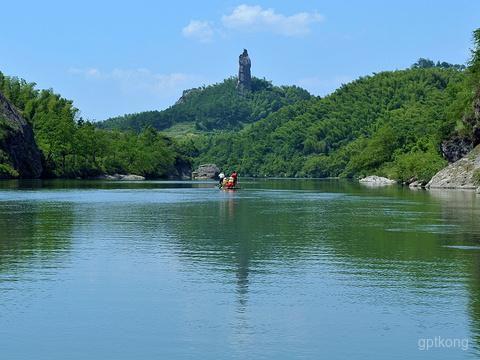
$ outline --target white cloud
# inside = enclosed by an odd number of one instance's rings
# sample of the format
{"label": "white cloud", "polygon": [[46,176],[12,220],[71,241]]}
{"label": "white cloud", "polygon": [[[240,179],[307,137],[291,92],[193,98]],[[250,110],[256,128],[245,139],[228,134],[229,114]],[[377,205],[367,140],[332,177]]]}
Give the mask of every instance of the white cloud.
{"label": "white cloud", "polygon": [[252,32],[267,32],[280,34],[286,36],[301,36],[311,33],[311,24],[321,22],[325,20],[324,16],[315,12],[311,13],[303,12],[291,16],[287,16],[280,14],[276,14],[272,8],[264,10],[259,6],[250,6],[243,4],[234,9],[232,15],[223,15],[221,20],[225,27],[241,31]]}
{"label": "white cloud", "polygon": [[212,28],[211,22],[207,21],[202,22],[197,20],[191,20],[189,25],[182,29],[182,33],[185,37],[193,39],[201,43],[210,43],[214,41],[214,36],[215,32]]}
{"label": "white cloud", "polygon": [[136,94],[143,94],[147,93],[155,95],[160,95],[169,94],[173,91],[177,92],[191,80],[188,75],[184,73],[156,74],[146,68],[142,68],[126,70],[117,68],[109,72],[102,72],[96,68],[88,68],[84,69],[76,68],[71,68],[68,72],[75,73],[79,73],[84,75],[86,80],[92,82],[114,82],[123,92],[131,95]]}
{"label": "white cloud", "polygon": [[94,68],[86,68],[88,69],[77,68],[71,67],[69,70],[70,73],[77,73],[84,74],[87,79],[92,81],[97,80],[98,80],[103,77],[103,76],[98,69]]}
{"label": "white cloud", "polygon": [[236,7],[230,15],[224,15],[220,18],[224,29],[214,27],[213,22],[207,21],[191,20],[189,25],[182,29],[183,36],[195,40],[200,43],[212,43],[217,35],[225,36],[225,29],[237,31],[254,33],[263,32],[279,34],[285,36],[303,36],[311,33],[312,24],[325,21],[325,17],[317,12],[310,13],[304,12],[288,16],[278,14],[271,8],[264,10],[259,6],[249,6],[244,4]]}

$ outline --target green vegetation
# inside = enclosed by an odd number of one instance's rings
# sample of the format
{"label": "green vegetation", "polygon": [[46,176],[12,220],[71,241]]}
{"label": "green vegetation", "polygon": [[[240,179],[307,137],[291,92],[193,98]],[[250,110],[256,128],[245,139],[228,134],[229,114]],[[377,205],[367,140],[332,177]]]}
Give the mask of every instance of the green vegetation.
{"label": "green vegetation", "polygon": [[16,130],[13,125],[6,121],[4,117],[0,114],[0,179],[4,179],[15,178],[19,177],[19,173],[12,166],[11,162],[7,153],[2,149],[6,149],[6,139],[9,134]]}
{"label": "green vegetation", "polygon": [[181,98],[177,104],[163,111],[149,111],[112,118],[96,124],[100,129],[118,129],[126,131],[131,130],[139,132],[147,125],[151,125],[157,130],[173,136],[183,136],[187,134],[207,134],[230,131],[238,131],[246,125],[265,118],[270,114],[287,105],[293,105],[302,100],[308,100],[313,97],[305,90],[295,86],[273,86],[271,82],[252,77],[252,91],[243,96],[238,95],[236,89],[237,78],[233,77],[226,80],[222,83],[195,89],[185,90]]}
{"label": "green vegetation", "polygon": [[228,171],[238,171],[244,176],[315,177],[350,177],[374,174],[387,176],[403,182],[428,180],[448,163],[440,155],[440,143],[461,127],[471,131],[459,119],[459,97],[459,89],[465,88],[465,66],[433,61],[421,58],[407,70],[381,73],[363,77],[338,89],[335,93],[324,98],[315,98],[302,89],[295,87],[277,87],[265,80],[254,79],[253,91],[244,96],[237,95],[235,88],[236,78],[229,78],[221,84],[185,91],[179,103],[162,112],[147,112],[109,119],[97,125],[102,128],[131,129],[135,131],[148,124],[165,133],[189,142],[195,166],[205,163],[213,163]]}
{"label": "green vegetation", "polygon": [[[269,81],[255,79],[253,91],[242,97],[236,93],[234,77],[220,84],[184,92],[183,102],[161,112],[148,112],[124,116],[96,124],[76,118],[77,111],[71,103],[50,90],[36,91],[33,84],[2,76],[2,91],[11,98],[34,128],[36,141],[45,157],[46,176],[72,177],[77,176],[87,177],[107,173],[133,173],[153,178],[168,176],[179,163],[190,163],[194,157],[194,166],[204,163],[215,163],[224,170],[238,171],[244,176],[322,177],[351,177],[378,174],[404,181],[427,181],[446,164],[439,152],[439,143],[457,129],[457,110],[453,104],[458,103],[458,88],[464,86],[466,73],[453,66],[436,66],[420,58],[419,63],[404,71],[384,72],[360,78],[352,83],[343,85],[333,94],[324,98],[313,98],[305,90],[295,87],[275,87]],[[176,140],[156,132],[159,128],[182,137]]]}
{"label": "green vegetation", "polygon": [[439,144],[450,132],[455,125],[447,116],[447,108],[455,93],[448,91],[449,87],[462,82],[465,74],[453,67],[443,68],[435,66],[409,69],[402,71],[384,72],[364,77],[343,86],[330,96],[299,102],[294,105],[284,107],[241,131],[209,136],[198,136],[193,138],[200,155],[196,159],[196,164],[214,162],[221,168],[239,171],[242,175],[259,176],[310,177],[349,177],[373,174],[385,175],[402,181],[427,180],[447,163],[440,156]]}
{"label": "green vegetation", "polygon": [[[219,84],[187,90],[176,104],[163,111],[151,111],[111,118],[95,124],[77,117],[77,110],[71,101],[62,98],[51,90],[34,90],[35,84],[0,75],[0,88],[32,125],[37,143],[45,158],[45,176],[85,177],[108,173],[133,173],[152,178],[170,176],[178,165],[187,164],[193,168],[204,163],[215,163],[225,172],[236,171],[243,176],[314,177],[354,177],[374,174],[386,176],[402,182],[427,181],[447,164],[440,154],[440,143],[453,137],[480,138],[480,55],[480,28],[473,33],[474,48],[468,67],[421,58],[408,69],[377,73],[343,85],[334,93],[323,98],[311,96],[308,92],[295,86],[276,86],[264,79],[253,78],[252,90],[243,95],[236,93],[236,78],[232,77]],[[0,171],[12,171],[4,166]]]}
{"label": "green vegetation", "polygon": [[450,138],[470,139],[475,147],[479,143],[480,135],[480,28],[472,32],[472,39],[474,46],[471,52],[471,57],[468,63],[464,76],[461,81],[449,87],[448,90],[452,101],[447,110],[449,122],[445,124],[445,130],[449,133]]}
{"label": "green vegetation", "polygon": [[[39,91],[35,89],[35,83],[28,83],[15,77],[8,77],[0,73],[0,89],[17,108],[33,128],[36,142],[44,157],[44,170],[43,177],[90,177],[102,174],[131,173],[154,178],[171,176],[175,174],[175,167],[182,164],[190,165],[191,159],[183,149],[183,145],[160,134],[150,126],[145,126],[141,133],[97,130],[94,124],[77,117],[78,109],[73,107],[73,102],[54,93],[52,89]],[[9,177],[19,177],[17,173],[8,165],[6,154],[2,151],[0,155],[0,176]],[[0,142],[5,132],[6,122],[2,120],[0,130]]]}

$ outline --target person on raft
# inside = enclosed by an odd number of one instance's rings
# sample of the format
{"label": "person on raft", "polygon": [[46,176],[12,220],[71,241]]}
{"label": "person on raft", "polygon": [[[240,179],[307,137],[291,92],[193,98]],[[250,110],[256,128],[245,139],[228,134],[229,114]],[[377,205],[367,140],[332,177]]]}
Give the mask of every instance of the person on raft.
{"label": "person on raft", "polygon": [[225,176],[223,172],[220,172],[219,177],[219,187],[220,189],[223,185]]}
{"label": "person on raft", "polygon": [[227,189],[235,189],[237,184],[237,178],[238,176],[236,172],[233,172],[231,176],[227,178],[227,176],[226,178],[223,172],[219,174],[219,188],[222,189],[222,188]]}
{"label": "person on raft", "polygon": [[226,182],[226,187],[227,189],[231,189],[235,187],[234,185],[234,181],[233,177],[229,177],[227,183]]}

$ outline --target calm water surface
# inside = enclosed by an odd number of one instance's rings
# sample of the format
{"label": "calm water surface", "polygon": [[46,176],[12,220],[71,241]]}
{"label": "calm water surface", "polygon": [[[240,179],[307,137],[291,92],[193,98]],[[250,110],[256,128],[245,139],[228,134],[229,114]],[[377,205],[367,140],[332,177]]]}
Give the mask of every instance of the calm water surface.
{"label": "calm water surface", "polygon": [[156,182],[12,181],[0,182],[0,359],[416,359],[472,359],[480,357],[480,197],[471,191],[415,191],[402,187],[368,187],[352,181],[328,180],[241,180],[242,191],[218,191],[212,182]]}

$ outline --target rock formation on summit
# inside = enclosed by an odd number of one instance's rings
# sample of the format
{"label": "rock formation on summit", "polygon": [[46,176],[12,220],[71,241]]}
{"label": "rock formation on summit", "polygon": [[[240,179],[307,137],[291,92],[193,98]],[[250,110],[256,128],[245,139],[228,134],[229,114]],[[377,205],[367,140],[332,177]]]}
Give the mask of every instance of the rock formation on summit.
{"label": "rock formation on summit", "polygon": [[249,57],[248,53],[245,48],[243,52],[239,57],[239,63],[238,82],[236,88],[239,93],[243,94],[245,90],[251,91],[251,70],[250,72],[251,65],[251,61]]}
{"label": "rock formation on summit", "polygon": [[[34,140],[34,135],[29,123],[24,119],[20,113],[4,95],[0,90],[0,177],[9,175],[5,173],[5,169],[12,169],[16,172],[20,178],[36,178],[40,177],[42,170],[41,154]],[[10,171],[10,176],[14,175]]]}

